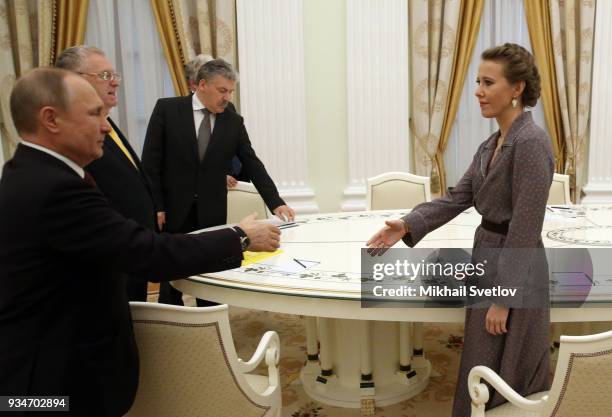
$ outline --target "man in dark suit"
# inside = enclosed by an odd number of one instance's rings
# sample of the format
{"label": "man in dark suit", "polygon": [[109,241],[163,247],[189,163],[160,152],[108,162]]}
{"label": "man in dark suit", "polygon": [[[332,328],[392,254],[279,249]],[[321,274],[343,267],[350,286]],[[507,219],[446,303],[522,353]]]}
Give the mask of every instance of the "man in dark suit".
{"label": "man in dark suit", "polygon": [[[190,90],[190,96],[196,92],[198,86],[197,77],[199,69],[207,62],[213,60],[212,56],[205,54],[198,54],[192,60],[185,64],[185,74]],[[234,156],[231,162],[228,173],[226,177],[227,187],[232,188],[236,186],[238,181],[251,182],[242,172],[242,165],[238,157]],[[226,109],[235,112],[237,111],[232,102],[228,102]]]}
{"label": "man in dark suit", "polygon": [[[198,70],[197,89],[192,96],[159,99],[154,109],[148,125],[142,158],[144,167],[151,179],[156,204],[159,227],[170,232],[187,232],[207,227],[225,224],[227,215],[227,190],[226,175],[234,154],[240,159],[244,173],[249,177],[272,212],[282,219],[293,220],[294,212],[281,198],[274,183],[252,148],[242,117],[235,112],[226,109],[235,86],[237,76],[230,64],[218,59],[206,63]],[[168,299],[162,297],[165,291],[160,289],[160,301],[175,304],[182,304],[180,297],[173,295]]]}
{"label": "man in dark suit", "polygon": [[[82,77],[61,69],[39,68],[28,73],[17,82],[11,96],[11,114],[22,140],[13,158],[6,163],[0,183],[0,342],[0,396],[69,395],[70,411],[56,413],[61,416],[123,416],[133,403],[138,381],[138,359],[124,283],[118,273],[124,271],[166,280],[209,271],[216,271],[240,266],[243,249],[273,251],[279,246],[280,231],[273,226],[255,222],[252,216],[243,220],[238,227],[191,235],[157,234],[122,216],[110,207],[83,167],[103,154],[103,137],[110,131],[103,104],[95,90]],[[15,412],[14,416],[33,415],[37,413]]]}
{"label": "man in dark suit", "polygon": [[[90,164],[85,168],[94,178],[100,191],[106,196],[111,206],[124,216],[151,230],[156,230],[156,211],[149,181],[138,157],[125,137],[114,122],[108,117],[111,129],[104,139],[103,156]],[[75,46],[66,49],[57,58],[56,67],[66,69],[82,75],[96,90],[103,102],[106,112],[117,105],[117,92],[121,78],[101,49],[88,46]],[[147,301],[147,282],[149,277],[140,277],[126,274],[127,298],[132,301]]]}

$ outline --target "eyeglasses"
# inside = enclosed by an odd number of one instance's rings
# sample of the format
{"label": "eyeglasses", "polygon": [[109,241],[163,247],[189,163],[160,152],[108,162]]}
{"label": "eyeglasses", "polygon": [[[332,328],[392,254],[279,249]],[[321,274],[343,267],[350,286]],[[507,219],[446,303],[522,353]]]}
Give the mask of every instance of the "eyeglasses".
{"label": "eyeglasses", "polygon": [[122,77],[120,74],[108,71],[103,71],[99,73],[92,73],[78,72],[79,74],[84,75],[88,75],[95,76],[100,79],[104,81],[110,81],[115,80],[119,83],[121,81]]}

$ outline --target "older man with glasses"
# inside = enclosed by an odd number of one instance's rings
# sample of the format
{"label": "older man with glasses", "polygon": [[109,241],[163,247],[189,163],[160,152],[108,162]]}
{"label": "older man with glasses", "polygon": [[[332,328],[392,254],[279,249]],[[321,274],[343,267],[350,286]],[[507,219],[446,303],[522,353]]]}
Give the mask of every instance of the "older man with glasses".
{"label": "older man with glasses", "polygon": [[[149,180],[142,168],[139,158],[115,123],[108,117],[111,130],[104,138],[103,156],[90,164],[85,168],[93,177],[100,191],[106,196],[111,206],[124,216],[151,230],[156,230],[156,210]],[[57,57],[56,66],[79,74],[93,86],[101,99],[106,113],[118,104],[117,94],[121,78],[102,50],[94,47],[81,45],[68,48]],[[128,297],[130,301],[147,301],[147,277],[126,276],[126,282]]]}

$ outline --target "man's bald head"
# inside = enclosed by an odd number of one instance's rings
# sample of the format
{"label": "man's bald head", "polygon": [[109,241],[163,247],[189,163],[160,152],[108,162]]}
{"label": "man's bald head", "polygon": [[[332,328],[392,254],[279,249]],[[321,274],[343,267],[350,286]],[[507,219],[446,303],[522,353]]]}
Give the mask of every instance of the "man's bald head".
{"label": "man's bald head", "polygon": [[69,92],[65,81],[66,77],[75,76],[70,72],[65,70],[52,68],[37,68],[30,71],[20,78],[15,85],[10,97],[10,106],[12,118],[16,128],[20,135],[27,134],[32,134],[36,132],[38,123],[37,117],[35,117],[43,107],[48,106],[56,108],[63,111],[67,110],[69,106]]}

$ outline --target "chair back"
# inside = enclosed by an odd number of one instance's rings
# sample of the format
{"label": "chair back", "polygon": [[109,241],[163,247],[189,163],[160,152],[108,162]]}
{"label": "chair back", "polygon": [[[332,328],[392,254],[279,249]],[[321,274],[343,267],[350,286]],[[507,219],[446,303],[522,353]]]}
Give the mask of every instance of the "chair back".
{"label": "chair back", "polygon": [[403,172],[388,172],[367,179],[366,204],[366,210],[373,210],[410,209],[423,202],[431,201],[430,182],[429,177],[425,177]]}
{"label": "chair back", "polygon": [[607,417],[612,416],[612,330],[604,333],[585,336],[562,336],[557,365],[552,386],[549,395],[549,399],[542,415],[548,417]]}
{"label": "chair back", "polygon": [[549,205],[553,204],[564,205],[571,204],[570,191],[569,186],[569,182],[570,176],[562,174],[554,173],[553,180],[551,184],[550,190],[547,202]]}
{"label": "chair back", "polygon": [[257,393],[250,388],[239,369],[228,317],[228,309],[226,305],[204,308],[183,307],[152,303],[130,302],[140,361],[140,375],[138,389],[134,404],[126,416],[133,417],[165,417],[173,415],[185,417],[209,416],[222,417],[263,417],[271,407],[257,403]]}
{"label": "chair back", "polygon": [[235,187],[228,190],[227,199],[227,224],[237,223],[243,218],[255,212],[258,214],[257,219],[266,219],[270,217],[266,205],[264,201],[253,184],[239,181]]}

